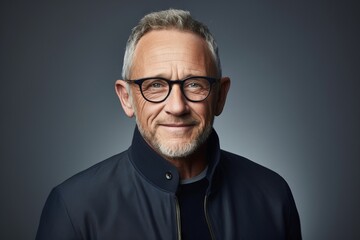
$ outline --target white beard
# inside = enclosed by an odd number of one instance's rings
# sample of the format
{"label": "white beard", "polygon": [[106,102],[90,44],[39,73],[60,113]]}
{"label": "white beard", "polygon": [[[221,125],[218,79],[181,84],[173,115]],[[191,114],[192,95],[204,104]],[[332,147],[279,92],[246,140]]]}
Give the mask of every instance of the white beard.
{"label": "white beard", "polygon": [[142,127],[140,122],[136,120],[137,125],[141,134],[148,144],[163,155],[170,158],[181,158],[186,157],[190,155],[196,151],[208,138],[212,131],[212,124],[207,126],[203,132],[196,138],[189,142],[180,144],[176,144],[169,142],[165,140],[161,140],[156,137],[152,137],[149,132]]}

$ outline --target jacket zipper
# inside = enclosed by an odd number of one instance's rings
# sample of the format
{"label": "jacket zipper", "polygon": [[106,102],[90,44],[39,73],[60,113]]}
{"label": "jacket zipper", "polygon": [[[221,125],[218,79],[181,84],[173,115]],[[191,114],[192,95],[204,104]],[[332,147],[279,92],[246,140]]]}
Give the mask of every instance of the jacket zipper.
{"label": "jacket zipper", "polygon": [[212,240],[215,240],[216,239],[214,234],[208,213],[208,206],[207,208],[208,202],[208,195],[205,195],[204,204],[204,209],[206,221],[208,226],[211,237]]}
{"label": "jacket zipper", "polygon": [[181,230],[181,223],[180,212],[180,208],[179,203],[177,197],[175,197],[175,201],[176,215],[177,229],[178,233],[177,231],[178,240],[181,240],[182,239]]}

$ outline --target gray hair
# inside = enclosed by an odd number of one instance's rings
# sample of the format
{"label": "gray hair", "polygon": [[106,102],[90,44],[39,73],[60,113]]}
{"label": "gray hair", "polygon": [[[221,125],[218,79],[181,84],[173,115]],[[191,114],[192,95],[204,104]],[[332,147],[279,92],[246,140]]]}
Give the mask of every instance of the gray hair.
{"label": "gray hair", "polygon": [[218,48],[214,38],[210,32],[207,26],[191,17],[190,12],[181,10],[173,9],[166,10],[157,12],[153,12],[144,16],[140,21],[137,26],[133,28],[131,33],[127,42],[124,58],[123,64],[122,75],[123,79],[129,79],[130,75],[130,71],[133,63],[134,54],[136,46],[141,37],[151,30],[172,29],[177,29],[183,31],[189,31],[194,33],[198,35],[203,38],[206,42],[210,51],[217,69],[217,77],[221,77],[221,67],[220,60],[218,52]]}

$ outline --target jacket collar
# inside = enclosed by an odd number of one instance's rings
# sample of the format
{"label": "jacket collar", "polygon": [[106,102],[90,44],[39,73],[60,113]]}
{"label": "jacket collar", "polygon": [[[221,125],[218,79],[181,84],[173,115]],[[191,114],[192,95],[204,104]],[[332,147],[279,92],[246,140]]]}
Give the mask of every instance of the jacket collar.
{"label": "jacket collar", "polygon": [[[168,192],[176,193],[180,181],[180,177],[177,168],[153,150],[144,139],[136,126],[134,133],[131,147],[129,149],[130,160],[132,161],[135,167],[145,178],[145,179],[161,189]],[[211,184],[216,167],[220,159],[220,152],[219,141],[218,136],[214,129],[213,130],[209,137],[208,141],[208,145],[207,150],[209,163],[208,166],[207,178]]]}

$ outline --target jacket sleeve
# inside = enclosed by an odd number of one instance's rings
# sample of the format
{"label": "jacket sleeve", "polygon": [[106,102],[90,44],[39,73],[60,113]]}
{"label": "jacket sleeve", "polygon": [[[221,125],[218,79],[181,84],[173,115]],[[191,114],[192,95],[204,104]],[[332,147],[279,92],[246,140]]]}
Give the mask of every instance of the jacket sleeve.
{"label": "jacket sleeve", "polygon": [[300,240],[302,239],[300,221],[299,216],[295,203],[293,196],[289,187],[288,185],[287,187],[289,202],[289,209],[287,223],[287,239],[290,240]]}
{"label": "jacket sleeve", "polygon": [[64,200],[63,200],[59,191],[56,187],[51,192],[46,202],[42,212],[40,221],[36,237],[36,240],[78,240],[82,239],[76,234],[74,227],[67,210]]}

